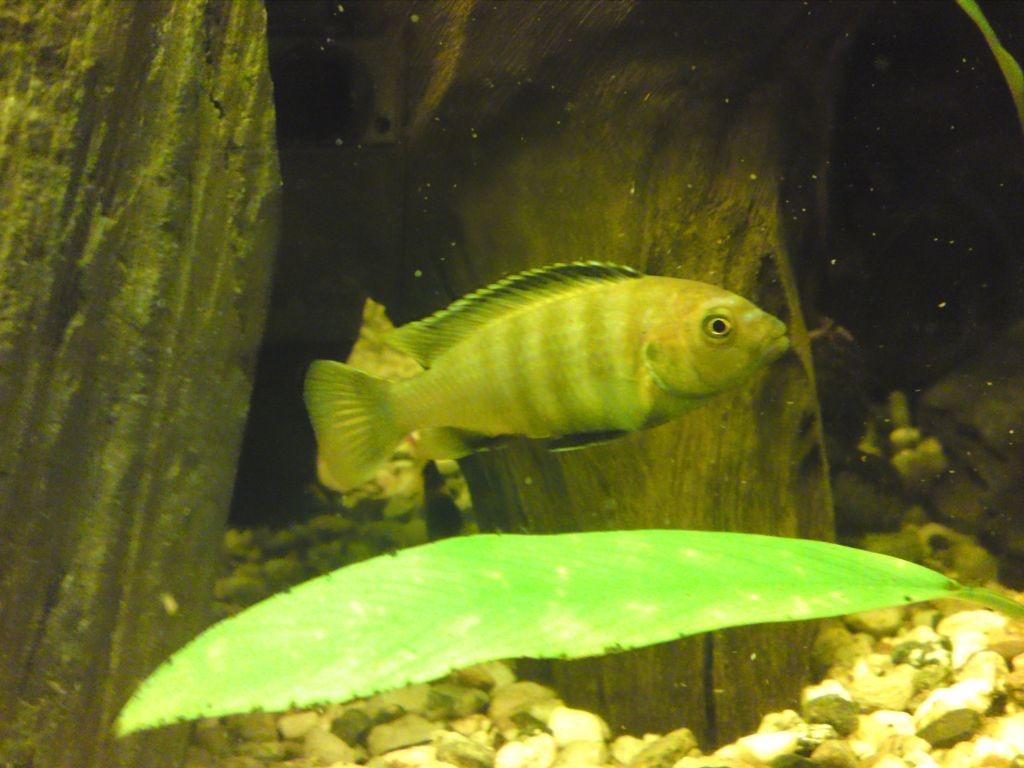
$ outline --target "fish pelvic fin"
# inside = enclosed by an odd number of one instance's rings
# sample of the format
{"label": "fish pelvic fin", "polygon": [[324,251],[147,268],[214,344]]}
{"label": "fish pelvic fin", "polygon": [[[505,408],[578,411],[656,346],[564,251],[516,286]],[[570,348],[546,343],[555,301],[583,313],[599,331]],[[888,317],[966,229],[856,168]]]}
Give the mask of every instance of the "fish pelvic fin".
{"label": "fish pelvic fin", "polygon": [[305,378],[304,399],[316,437],[318,452],[318,476],[321,483],[332,490],[347,491],[372,479],[378,468],[389,458],[405,433],[395,420],[390,382],[336,361],[316,360],[310,365]]}

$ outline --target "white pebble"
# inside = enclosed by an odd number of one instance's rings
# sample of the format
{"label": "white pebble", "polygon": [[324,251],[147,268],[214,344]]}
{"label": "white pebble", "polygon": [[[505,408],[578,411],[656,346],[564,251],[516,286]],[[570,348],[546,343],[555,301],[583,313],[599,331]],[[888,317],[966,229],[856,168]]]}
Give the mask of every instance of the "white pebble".
{"label": "white pebble", "polygon": [[940,635],[950,637],[964,631],[979,631],[989,636],[1005,628],[1009,620],[1002,614],[987,610],[965,610],[950,615],[942,619],[935,628]]}
{"label": "white pebble", "polygon": [[944,688],[935,690],[918,706],[914,713],[914,720],[918,728],[922,728],[948,712],[958,709],[971,709],[983,715],[992,703],[993,686],[991,682],[981,679],[963,681]]}
{"label": "white pebble", "polygon": [[982,650],[972,656],[956,674],[956,680],[961,681],[972,679],[982,679],[989,683],[995,690],[1001,688],[1002,682],[1009,670],[1005,660],[1001,655],[994,651],[988,650]]}
{"label": "white pebble", "polygon": [[973,630],[963,630],[949,636],[949,640],[952,647],[952,669],[961,669],[973,655],[988,648],[988,637],[984,632]]}
{"label": "white pebble", "polygon": [[903,752],[902,757],[904,762],[915,768],[939,768],[939,764],[935,760],[929,753],[923,750],[918,749]]}
{"label": "white pebble", "polygon": [[589,742],[603,742],[609,738],[610,732],[608,725],[598,716],[588,711],[561,706],[553,708],[548,718],[547,724],[557,744],[563,747],[569,743],[578,741]]}
{"label": "white pebble", "polygon": [[559,752],[554,764],[555,768],[579,768],[587,766],[604,766],[608,761],[608,749],[604,741],[576,741],[568,744]]}
{"label": "white pebble", "polygon": [[796,753],[803,733],[796,731],[778,731],[758,733],[743,737],[737,740],[735,744],[741,757],[748,759],[753,758],[756,762],[769,763],[781,755]]}
{"label": "white pebble", "polygon": [[901,758],[893,754],[884,754],[877,760],[872,763],[872,768],[907,768],[907,763]]}
{"label": "white pebble", "polygon": [[553,764],[557,755],[557,745],[553,737],[548,734],[539,734],[520,741],[508,742],[499,749],[495,755],[494,768],[550,768]]}
{"label": "white pebble", "polygon": [[997,766],[1002,764],[1007,766],[1011,765],[1013,760],[1021,754],[1021,750],[1006,741],[988,736],[980,736],[974,741],[973,746],[972,762],[976,765]]}
{"label": "white pebble", "polygon": [[902,711],[879,710],[866,715],[860,715],[856,736],[860,740],[869,744],[877,751],[881,745],[894,736],[913,736],[916,732],[914,721],[910,714]]}
{"label": "white pebble", "polygon": [[852,701],[852,697],[843,684],[833,678],[827,678],[819,684],[807,686],[804,689],[802,695],[802,703],[805,705],[809,702],[822,697],[831,695],[838,696],[848,701]]}
{"label": "white pebble", "polygon": [[639,752],[646,747],[648,742],[644,740],[631,735],[622,735],[615,739],[610,746],[611,757],[618,763],[622,765],[628,765]]}
{"label": "white pebble", "polygon": [[1010,746],[1015,753],[1024,755],[1024,713],[1018,713],[998,719],[993,728],[990,735],[1001,742]]}
{"label": "white pebble", "polygon": [[277,719],[277,730],[285,740],[300,740],[313,728],[318,726],[320,719],[319,713],[312,711],[286,713]]}
{"label": "white pebble", "polygon": [[771,733],[783,731],[792,731],[799,730],[804,734],[807,729],[807,724],[800,715],[793,710],[784,710],[780,712],[770,713],[762,718],[756,732],[759,733]]}
{"label": "white pebble", "polygon": [[861,660],[854,665],[850,682],[847,687],[854,701],[864,710],[885,710],[900,711],[906,708],[916,689],[914,681],[917,671],[909,664],[901,664],[884,674],[875,674],[866,660]]}
{"label": "white pebble", "polygon": [[439,764],[436,755],[436,747],[432,744],[421,744],[390,751],[381,756],[388,768],[424,768]]}

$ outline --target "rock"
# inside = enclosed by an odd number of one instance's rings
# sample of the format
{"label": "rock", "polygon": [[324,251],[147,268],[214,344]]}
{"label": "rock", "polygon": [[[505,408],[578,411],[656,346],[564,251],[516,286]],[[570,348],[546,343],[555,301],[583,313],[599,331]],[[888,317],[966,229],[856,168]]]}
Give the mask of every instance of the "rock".
{"label": "rock", "polygon": [[207,718],[197,722],[193,739],[196,745],[216,757],[231,754],[233,744],[233,740],[226,727],[216,718]]}
{"label": "rock", "polygon": [[508,742],[497,751],[494,761],[494,768],[551,768],[557,756],[557,746],[553,737],[549,734],[537,734],[518,741]]}
{"label": "rock", "polygon": [[507,731],[516,730],[519,726],[518,720],[520,715],[527,714],[541,724],[546,723],[548,711],[563,704],[551,688],[530,681],[520,681],[508,685],[494,692],[488,710],[488,714],[500,730]]}
{"label": "rock", "polygon": [[253,757],[264,763],[280,762],[303,754],[303,747],[295,741],[261,741],[257,742],[242,742],[235,747],[238,755]]}
{"label": "rock", "polygon": [[827,740],[814,749],[810,758],[821,768],[858,768],[859,762],[857,757],[850,746],[846,742],[838,740]]}
{"label": "rock", "polygon": [[930,665],[941,665],[947,667],[951,665],[951,654],[949,642],[930,627],[919,625],[899,636],[896,640],[891,651],[892,661],[897,664],[906,663],[918,668]]}
{"label": "rock", "polygon": [[[961,746],[970,746],[971,750],[970,765],[987,766],[991,768],[1011,768],[1022,753],[1011,743],[987,736],[979,736],[973,744],[962,742],[948,752],[947,756],[952,755],[954,749]],[[968,764],[965,760],[963,764]]]}
{"label": "rock", "polygon": [[342,712],[331,720],[330,731],[350,745],[355,745],[361,743],[372,726],[373,722],[368,713],[361,707],[352,707]]}
{"label": "rock", "polygon": [[875,674],[864,659],[855,664],[850,681],[847,686],[850,694],[862,710],[888,710],[899,711],[905,709],[915,691],[914,684],[915,669],[907,664],[892,666],[883,674]]}
{"label": "rock", "polygon": [[374,695],[366,700],[364,707],[371,720],[379,722],[394,713],[411,713],[425,716],[430,706],[431,692],[431,686],[427,684],[415,684],[394,690]]}
{"label": "rock", "polygon": [[437,760],[463,768],[492,768],[495,761],[495,750],[458,733],[447,731],[437,731],[434,736],[434,742]]}
{"label": "rock", "polygon": [[758,726],[757,733],[769,733],[783,731],[806,731],[807,724],[796,711],[788,709],[777,712],[769,713],[763,716]]}
{"label": "rock", "polygon": [[848,627],[855,632],[865,632],[876,638],[893,634],[902,626],[906,613],[902,606],[898,606],[862,612],[846,616],[844,620]]}
{"label": "rock", "polygon": [[267,713],[252,713],[241,715],[234,715],[224,718],[224,723],[230,733],[238,740],[261,742],[277,741],[279,737],[276,721],[274,715]]}
{"label": "rock", "polygon": [[716,755],[700,756],[688,756],[683,758],[676,763],[673,768],[751,768],[751,764],[738,758],[724,757],[717,754]]}
{"label": "rock", "polygon": [[582,710],[559,706],[552,710],[547,721],[547,725],[559,746],[563,747],[570,743],[579,741],[586,742],[604,742],[610,737],[610,731],[607,723],[595,714]]}
{"label": "rock", "polygon": [[[988,345],[983,351],[944,376],[926,391],[920,401],[920,424],[927,432],[937,436],[944,446],[952,467],[933,494],[933,500],[943,518],[958,521],[969,526],[977,523],[994,497],[1012,487],[1024,472],[1024,445],[1016,434],[1021,424],[1022,408],[1020,394],[1024,373],[1024,322],[1017,322]],[[1012,515],[1006,515],[1006,521],[1015,531],[1017,527]]]}
{"label": "rock", "polygon": [[847,736],[858,728],[858,705],[848,698],[834,693],[810,699],[803,707],[803,718],[809,723],[825,723],[831,725],[840,735]]}
{"label": "rock", "polygon": [[734,745],[737,755],[743,759],[757,763],[770,763],[780,756],[795,753],[800,745],[802,734],[798,731],[778,731],[757,733],[739,738]]}
{"label": "rock", "polygon": [[448,764],[437,760],[435,747],[431,744],[423,744],[415,746],[394,750],[383,755],[373,757],[367,764],[367,768],[448,768]]}
{"label": "rock", "polygon": [[1007,745],[1018,755],[1024,755],[1024,712],[999,718],[991,729],[988,735]]}
{"label": "rock", "polygon": [[855,735],[876,750],[884,743],[897,736],[911,736],[915,734],[916,730],[913,718],[909,713],[883,710],[859,716],[859,724]]}
{"label": "rock", "polygon": [[670,768],[674,763],[698,749],[698,744],[692,732],[686,728],[680,728],[665,735],[645,746],[628,764],[629,768]]}
{"label": "rock", "polygon": [[956,680],[961,681],[972,679],[981,679],[987,681],[996,690],[1000,690],[1004,679],[1008,673],[1008,667],[1003,657],[997,652],[990,650],[981,650],[971,656],[961,668],[956,672]]}
{"label": "rock", "polygon": [[630,735],[623,735],[616,738],[610,745],[610,755],[615,762],[624,765],[630,764],[637,754],[638,754],[650,743],[654,741],[658,737],[654,737],[646,741],[637,737]]}
{"label": "rock", "polygon": [[204,749],[196,746],[188,746],[182,768],[217,768],[216,758],[210,753]]}
{"label": "rock", "polygon": [[822,624],[812,648],[812,662],[813,670],[822,673],[835,666],[851,668],[859,658],[870,653],[873,645],[873,639],[867,634],[854,635],[838,620],[825,620]]}
{"label": "rock", "polygon": [[438,728],[435,724],[420,715],[414,714],[405,714],[395,720],[380,724],[372,728],[367,735],[366,740],[367,748],[371,755],[379,755],[405,747],[426,743],[432,740],[433,732]]}
{"label": "rock", "polygon": [[607,745],[602,741],[574,741],[565,745],[559,752],[553,768],[572,768],[576,766],[603,766],[608,762],[609,751]]}
{"label": "rock", "polygon": [[982,720],[981,716],[977,711],[965,708],[948,711],[928,722],[928,724],[918,730],[917,735],[930,743],[934,748],[947,748],[959,742],[971,738],[980,727]]}
{"label": "rock", "polygon": [[515,674],[506,663],[499,661],[492,661],[475,665],[452,673],[450,679],[454,682],[489,691],[493,691],[516,682]]}
{"label": "rock", "polygon": [[773,759],[770,764],[772,768],[818,768],[817,764],[808,758],[792,753],[784,753]]}
{"label": "rock", "polygon": [[429,694],[427,698],[425,715],[429,718],[435,720],[449,719],[468,716],[486,709],[489,702],[489,697],[486,692],[478,688],[459,684],[452,682],[440,682],[430,687]]}
{"label": "rock", "polygon": [[287,713],[278,717],[276,724],[277,729],[282,738],[290,740],[302,739],[309,730],[319,725],[320,716],[315,711],[305,711],[301,712]]}
{"label": "rock", "polygon": [[980,679],[961,681],[948,687],[935,690],[918,706],[913,715],[917,728],[921,729],[948,712],[960,709],[970,709],[980,714],[987,711],[992,702],[993,688],[990,682]]}
{"label": "rock", "polygon": [[478,713],[450,721],[448,725],[454,731],[479,743],[487,745],[493,745],[496,732],[492,722],[485,714]]}
{"label": "rock", "polygon": [[341,762],[346,763],[354,763],[357,756],[355,750],[343,740],[334,734],[319,727],[315,727],[307,731],[303,740],[304,755],[316,760],[325,765]]}

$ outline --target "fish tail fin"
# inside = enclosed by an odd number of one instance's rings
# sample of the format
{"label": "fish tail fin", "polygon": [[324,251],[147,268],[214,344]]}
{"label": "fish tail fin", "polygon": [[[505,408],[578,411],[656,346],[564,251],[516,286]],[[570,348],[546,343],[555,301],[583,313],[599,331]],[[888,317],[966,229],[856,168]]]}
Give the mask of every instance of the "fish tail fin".
{"label": "fish tail fin", "polygon": [[394,418],[391,383],[341,363],[325,360],[316,360],[310,365],[305,378],[304,399],[316,437],[318,452],[318,477],[323,485],[338,491],[347,491],[373,478],[375,472],[390,456],[405,434]]}

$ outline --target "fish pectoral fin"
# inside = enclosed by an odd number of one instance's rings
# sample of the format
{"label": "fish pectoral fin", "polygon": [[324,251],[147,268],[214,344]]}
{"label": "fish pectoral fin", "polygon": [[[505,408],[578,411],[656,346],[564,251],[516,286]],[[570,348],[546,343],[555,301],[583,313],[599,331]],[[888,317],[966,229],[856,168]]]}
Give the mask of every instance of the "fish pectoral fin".
{"label": "fish pectoral fin", "polygon": [[547,448],[553,452],[561,452],[575,450],[592,445],[611,441],[628,434],[629,430],[609,430],[607,431],[587,432],[568,435],[550,439],[544,441]]}
{"label": "fish pectoral fin", "polygon": [[436,427],[421,429],[417,445],[417,455],[422,458],[439,459],[457,459],[473,453],[498,447],[508,439],[506,435],[492,436],[452,427]]}

